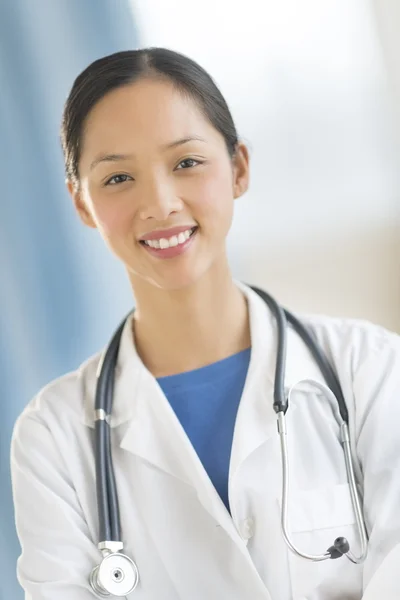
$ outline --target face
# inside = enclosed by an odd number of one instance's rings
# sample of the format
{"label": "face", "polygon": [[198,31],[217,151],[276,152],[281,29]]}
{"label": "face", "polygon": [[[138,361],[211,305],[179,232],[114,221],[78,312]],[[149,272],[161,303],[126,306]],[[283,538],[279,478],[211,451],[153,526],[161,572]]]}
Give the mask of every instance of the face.
{"label": "face", "polygon": [[75,190],[68,184],[80,217],[86,225],[97,228],[108,246],[123,263],[128,271],[133,287],[147,282],[160,288],[171,290],[190,285],[225,260],[225,240],[232,221],[233,201],[248,188],[248,157],[246,148],[240,144],[234,159],[229,156],[223,137],[203,116],[195,102],[183,96],[169,82],[146,79],[113,91],[103,98],[93,109],[87,119],[82,141],[81,157],[79,167],[81,189]]}

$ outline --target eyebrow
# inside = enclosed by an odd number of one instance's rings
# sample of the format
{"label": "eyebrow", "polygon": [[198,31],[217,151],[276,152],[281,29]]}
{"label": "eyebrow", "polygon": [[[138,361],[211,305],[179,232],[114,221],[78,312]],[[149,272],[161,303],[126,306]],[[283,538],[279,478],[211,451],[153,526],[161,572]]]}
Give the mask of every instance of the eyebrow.
{"label": "eyebrow", "polygon": [[[90,170],[93,170],[99,163],[104,162],[115,162],[123,160],[128,160],[134,158],[134,154],[119,154],[113,153],[111,154],[102,154],[98,156],[94,159],[90,165]],[[192,141],[198,141],[206,143],[206,139],[194,135],[179,139],[164,145],[160,148],[164,151],[181,146]]]}

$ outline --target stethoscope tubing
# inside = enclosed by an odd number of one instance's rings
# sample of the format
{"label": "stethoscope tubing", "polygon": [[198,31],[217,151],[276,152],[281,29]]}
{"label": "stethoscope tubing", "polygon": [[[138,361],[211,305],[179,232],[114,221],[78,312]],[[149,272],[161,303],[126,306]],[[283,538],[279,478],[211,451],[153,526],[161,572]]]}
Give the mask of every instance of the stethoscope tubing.
{"label": "stethoscope tubing", "polygon": [[[339,380],[333,368],[311,332],[291,313],[281,307],[269,294],[254,286],[250,286],[264,301],[268,305],[276,320],[277,330],[277,356],[275,370],[274,397],[274,409],[277,414],[278,430],[280,437],[282,465],[282,492],[281,525],[284,538],[290,550],[299,556],[314,561],[320,561],[340,556],[341,552],[334,550],[335,555],[331,554],[332,546],[325,554],[312,555],[301,552],[292,542],[288,530],[289,465],[285,416],[290,399],[285,396],[285,375],[287,348],[287,328],[288,322],[305,343],[318,366],[329,388],[337,401],[342,423],[343,443],[350,492],[361,543],[361,555],[356,557],[349,551],[344,553],[351,562],[358,563],[364,561],[367,550],[367,536],[352,462],[348,431],[348,412]],[[115,380],[115,367],[117,363],[120,339],[128,316],[121,323],[115,333],[100,362],[97,373],[97,381],[95,401],[95,445],[96,485],[100,541],[99,546],[106,559],[123,548],[119,505],[116,481],[112,458],[111,435],[110,421],[112,410]],[[123,555],[119,555],[126,565],[133,571],[137,568],[131,560]],[[138,574],[133,577],[136,586]]]}
{"label": "stethoscope tubing", "polygon": [[367,534],[357,487],[352,460],[348,427],[349,423],[348,411],[339,380],[333,368],[311,332],[291,313],[283,308],[266,292],[254,286],[250,286],[267,304],[275,317],[278,331],[277,340],[277,353],[274,390],[274,408],[277,414],[278,422],[278,430],[280,438],[282,469],[282,488],[281,527],[284,538],[291,551],[298,556],[312,561],[318,562],[341,556],[338,552],[328,552],[318,555],[313,555],[302,552],[292,543],[288,529],[289,463],[287,444],[287,432],[285,415],[289,404],[289,398],[285,396],[284,384],[286,363],[287,323],[289,323],[304,342],[318,366],[329,388],[337,401],[340,415],[342,420],[341,427],[342,443],[344,454],[347,477],[360,540],[361,552],[358,558],[349,550],[343,554],[352,562],[358,564],[364,561],[367,553]]}
{"label": "stethoscope tubing", "polygon": [[304,342],[318,366],[328,386],[333,393],[338,403],[340,414],[344,422],[348,424],[349,420],[348,411],[342,390],[337,376],[327,358],[309,329],[308,329],[290,312],[279,305],[274,298],[256,286],[250,286],[267,304],[275,317],[278,331],[277,340],[277,355],[275,375],[274,396],[274,406],[276,413],[280,410],[287,410],[287,401],[284,390],[284,379],[286,363],[286,351],[287,337],[286,333],[287,323],[289,323]]}
{"label": "stethoscope tubing", "polygon": [[97,372],[97,382],[95,402],[95,413],[97,417],[95,424],[95,452],[97,500],[99,523],[99,537],[102,542],[122,542],[122,537],[118,496],[115,475],[112,458],[111,437],[110,419],[112,412],[113,397],[115,380],[115,367],[117,360],[120,339],[126,320],[125,318],[118,327],[104,355]]}

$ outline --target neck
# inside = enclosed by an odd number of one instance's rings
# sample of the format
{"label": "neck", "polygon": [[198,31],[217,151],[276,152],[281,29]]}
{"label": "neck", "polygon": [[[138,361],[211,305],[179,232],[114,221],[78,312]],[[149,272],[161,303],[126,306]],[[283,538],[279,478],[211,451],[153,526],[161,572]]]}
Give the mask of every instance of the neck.
{"label": "neck", "polygon": [[135,340],[138,353],[148,370],[156,377],[166,376],[199,368],[225,358],[250,346],[250,333],[247,303],[243,294],[234,283],[228,268],[224,269],[216,269],[202,277],[198,282],[183,289],[166,291],[149,284],[134,286],[137,307],[133,323]]}

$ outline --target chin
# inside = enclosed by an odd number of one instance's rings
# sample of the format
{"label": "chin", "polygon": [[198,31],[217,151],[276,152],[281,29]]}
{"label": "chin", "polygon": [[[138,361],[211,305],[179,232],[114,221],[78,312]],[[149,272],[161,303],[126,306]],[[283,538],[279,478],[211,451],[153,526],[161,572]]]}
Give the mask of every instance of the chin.
{"label": "chin", "polygon": [[183,256],[179,259],[164,260],[154,267],[147,268],[142,264],[140,270],[128,269],[133,287],[141,287],[144,283],[158,289],[168,292],[172,292],[187,289],[195,285],[205,278],[218,279],[220,275],[220,269],[213,268],[220,262],[211,256],[191,256],[187,255],[185,260]]}
{"label": "chin", "polygon": [[153,287],[167,292],[171,292],[188,289],[196,284],[207,275],[209,268],[209,264],[204,264],[200,265],[198,261],[195,266],[191,260],[187,262],[192,262],[191,266],[188,264],[169,268],[166,264],[156,272],[148,273],[138,273],[132,274],[131,279],[133,287],[140,286],[140,280]]}
{"label": "chin", "polygon": [[190,273],[177,273],[172,275],[155,278],[147,278],[148,282],[152,284],[156,287],[163,290],[168,291],[174,291],[183,290],[190,287],[198,282],[202,275],[197,275],[192,272]]}

